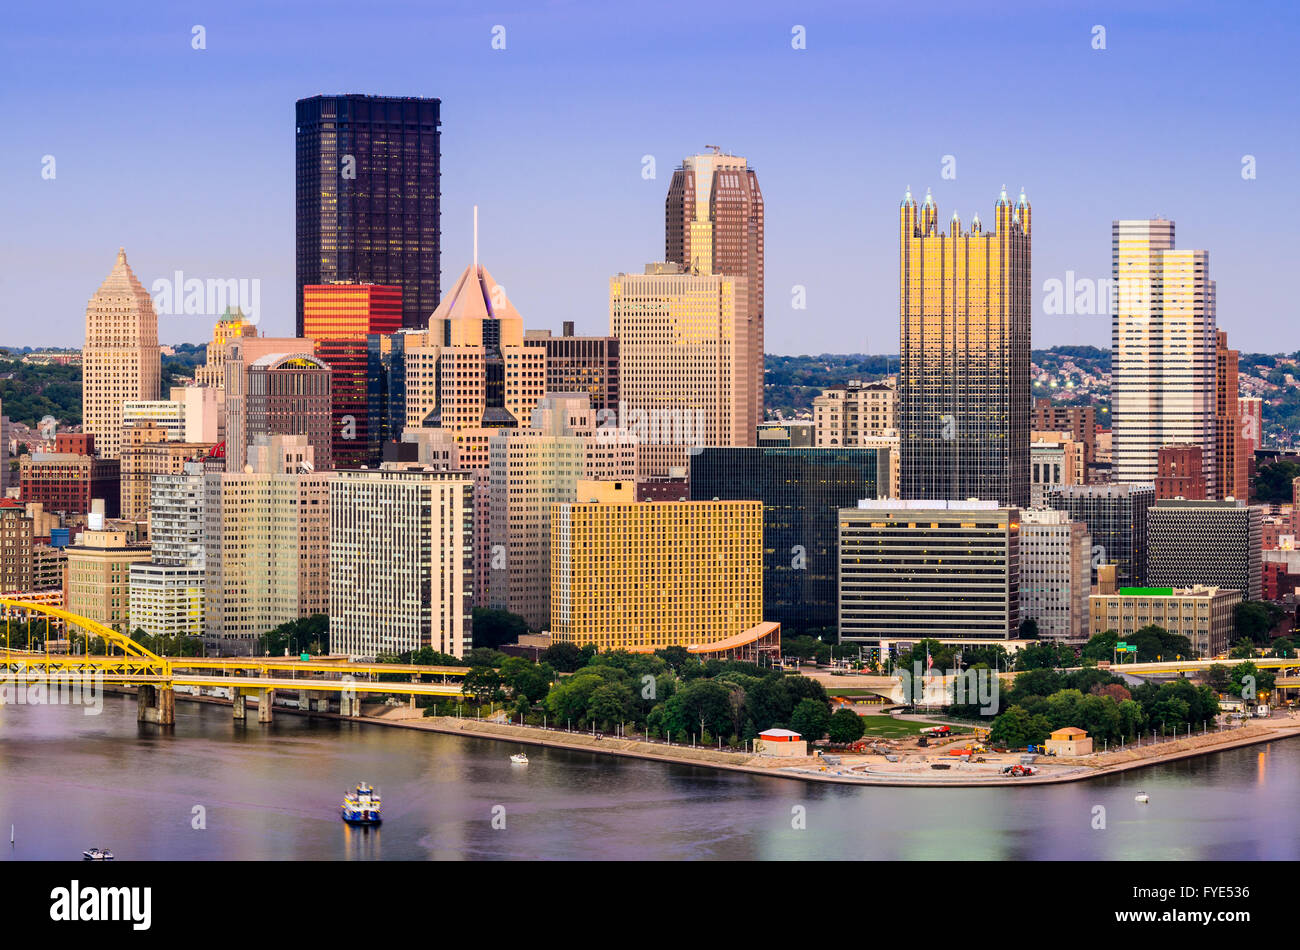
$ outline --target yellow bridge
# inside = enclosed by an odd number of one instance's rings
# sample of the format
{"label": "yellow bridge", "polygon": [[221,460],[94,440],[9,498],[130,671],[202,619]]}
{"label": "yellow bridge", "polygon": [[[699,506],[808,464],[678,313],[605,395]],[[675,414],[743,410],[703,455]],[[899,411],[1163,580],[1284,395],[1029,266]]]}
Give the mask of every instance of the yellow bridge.
{"label": "yellow bridge", "polygon": [[[341,715],[359,716],[362,694],[425,696],[460,697],[464,683],[449,681],[466,675],[466,668],[348,661],[322,657],[304,661],[297,658],[212,658],[159,656],[112,628],[91,619],[46,604],[0,597],[5,619],[5,638],[0,657],[0,671],[19,682],[71,685],[89,679],[97,684],[137,687],[140,721],[173,724],[175,688],[232,699],[235,719],[246,719],[246,699],[250,694],[257,698],[258,721],[270,722],[276,690],[298,692],[300,708],[328,712],[336,701]],[[44,620],[44,652],[11,649],[13,621],[30,625]],[[52,621],[65,626],[69,652],[49,652]],[[102,641],[104,653],[91,654],[92,637]],[[379,675],[404,676],[406,681],[380,681]],[[77,639],[84,641],[84,651],[76,653]],[[425,682],[423,677],[438,677],[441,682]]]}

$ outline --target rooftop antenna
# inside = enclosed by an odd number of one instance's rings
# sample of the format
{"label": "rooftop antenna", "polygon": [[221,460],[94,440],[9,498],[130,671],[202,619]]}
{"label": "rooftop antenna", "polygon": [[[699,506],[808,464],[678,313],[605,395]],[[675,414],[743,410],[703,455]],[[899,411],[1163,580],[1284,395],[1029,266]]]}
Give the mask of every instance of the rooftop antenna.
{"label": "rooftop antenna", "polygon": [[477,277],[478,271],[478,208],[476,204],[473,207],[473,260],[474,272]]}

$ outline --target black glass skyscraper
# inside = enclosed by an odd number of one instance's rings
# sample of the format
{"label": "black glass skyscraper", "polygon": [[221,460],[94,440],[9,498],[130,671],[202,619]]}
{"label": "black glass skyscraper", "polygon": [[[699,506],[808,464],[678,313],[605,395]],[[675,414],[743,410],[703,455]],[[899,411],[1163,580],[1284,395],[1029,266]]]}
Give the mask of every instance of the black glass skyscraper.
{"label": "black glass skyscraper", "polygon": [[303,286],[343,280],[402,286],[403,328],[424,328],[440,297],[440,99],[345,95],[312,97],[296,102],[296,147],[297,335],[303,335]]}
{"label": "black glass skyscraper", "polygon": [[889,449],[868,448],[706,447],[690,457],[691,500],[759,500],[763,502],[763,619],[781,622],[784,634],[830,634],[833,640],[838,626],[838,509],[856,506],[861,498],[876,498],[889,484]]}

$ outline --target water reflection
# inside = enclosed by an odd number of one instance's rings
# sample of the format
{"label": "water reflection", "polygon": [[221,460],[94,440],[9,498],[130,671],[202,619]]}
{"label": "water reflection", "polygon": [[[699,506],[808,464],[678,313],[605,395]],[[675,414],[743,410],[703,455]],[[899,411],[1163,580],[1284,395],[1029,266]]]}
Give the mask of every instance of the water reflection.
{"label": "water reflection", "polygon": [[[0,710],[0,828],[15,824],[16,846],[0,851],[5,859],[77,859],[87,846],[109,847],[120,859],[556,859],[977,859],[1010,860],[1076,858],[1103,860],[1294,859],[1300,855],[1300,818],[1291,807],[1292,790],[1300,783],[1300,744],[1293,740],[1159,766],[1089,783],[1000,789],[895,789],[828,786],[555,750],[532,750],[528,767],[511,766],[507,744],[281,715],[271,726],[233,722],[226,707],[180,703],[174,730],[136,724],[134,700],[108,696],[102,716],[85,718],[77,707],[5,707]],[[349,827],[338,818],[342,791],[364,779],[383,793],[385,823],[378,828]],[[1150,794],[1150,805],[1133,801],[1138,790]],[[195,827],[196,806],[202,809],[204,827]]]}

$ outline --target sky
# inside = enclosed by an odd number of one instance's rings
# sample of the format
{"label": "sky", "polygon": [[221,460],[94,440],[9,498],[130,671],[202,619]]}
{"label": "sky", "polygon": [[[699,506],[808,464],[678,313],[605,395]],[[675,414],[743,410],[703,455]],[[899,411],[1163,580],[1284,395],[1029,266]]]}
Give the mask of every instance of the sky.
{"label": "sky", "polygon": [[[674,166],[711,143],[747,158],[757,171],[766,206],[766,350],[778,354],[898,352],[897,209],[905,189],[932,189],[943,221],[977,212],[988,226],[1000,189],[1024,190],[1033,206],[1034,345],[1109,344],[1109,316],[1049,312],[1052,284],[1109,277],[1111,220],[1163,216],[1176,221],[1178,247],[1208,249],[1221,327],[1243,352],[1300,351],[1300,313],[1293,279],[1300,200],[1300,86],[1294,78],[1300,7],[1296,2],[874,2],[611,3],[253,2],[27,4],[9,9],[0,43],[0,291],[5,307],[0,345],[81,346],[86,303],[112,267],[120,245],[146,288],[180,270],[187,278],[259,281],[262,330],[292,336],[294,288],[294,102],[319,93],[432,96],[442,99],[442,283],[447,289],[471,261],[473,205],[480,208],[480,257],[532,328],[608,333],[608,277],[663,258],[664,199]],[[211,315],[161,315],[162,342],[204,342],[211,334]]]}

